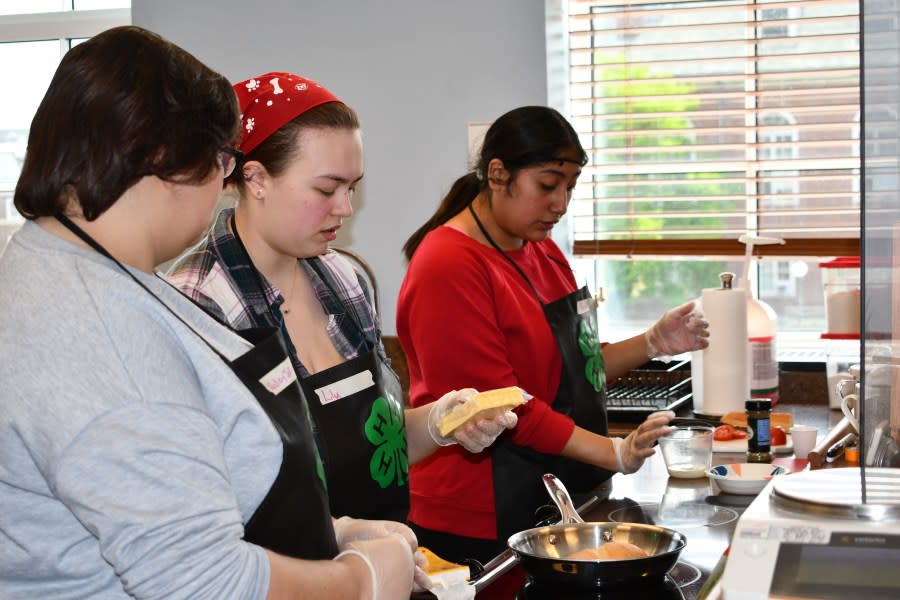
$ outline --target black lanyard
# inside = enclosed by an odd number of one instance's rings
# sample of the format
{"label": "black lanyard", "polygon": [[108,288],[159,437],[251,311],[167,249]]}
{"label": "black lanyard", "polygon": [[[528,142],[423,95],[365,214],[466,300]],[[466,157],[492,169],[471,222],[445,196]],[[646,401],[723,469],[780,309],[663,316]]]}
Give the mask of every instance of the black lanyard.
{"label": "black lanyard", "polygon": [[[142,282],[128,269],[114,257],[98,242],[63,214],[55,215],[56,220],[59,222],[98,253],[112,261],[137,284],[161,304],[177,319],[198,337],[218,356],[227,363],[231,362],[225,357],[202,335],[181,317],[178,313],[159,297]],[[174,288],[164,279],[157,277],[167,285]]]}
{"label": "black lanyard", "polygon": [[[490,235],[478,217],[473,208],[472,203],[468,203],[468,209],[482,234],[493,248],[497,250],[515,269],[523,278],[527,282],[541,305],[545,305],[543,298],[530,279],[516,262],[503,250],[496,243]],[[551,256],[547,256],[547,258],[571,270],[571,267],[562,263],[558,260]]]}

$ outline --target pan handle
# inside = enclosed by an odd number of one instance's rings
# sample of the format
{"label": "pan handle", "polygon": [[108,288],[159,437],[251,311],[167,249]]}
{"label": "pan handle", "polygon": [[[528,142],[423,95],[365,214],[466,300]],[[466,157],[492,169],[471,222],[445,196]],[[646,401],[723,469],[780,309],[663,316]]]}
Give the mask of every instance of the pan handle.
{"label": "pan handle", "polygon": [[562,517],[561,523],[564,524],[584,523],[583,519],[579,515],[567,490],[561,481],[555,475],[547,473],[543,475],[543,481],[546,488],[551,497],[559,509]]}
{"label": "pan handle", "polygon": [[[512,548],[508,548],[489,561],[477,571],[470,564],[469,568],[472,574],[468,584],[475,588],[476,594],[493,583],[502,575],[517,565],[520,560]],[[556,476],[549,473],[543,476],[545,486],[563,518],[557,525],[563,525],[571,523],[585,523],[577,511],[568,490]],[[595,497],[590,499],[581,506],[581,510],[587,511],[599,500]]]}
{"label": "pan handle", "polygon": [[470,579],[468,584],[474,588],[476,593],[481,591],[496,580],[514,567],[518,562],[518,558],[511,548],[508,548],[492,559],[485,565],[476,578]]}

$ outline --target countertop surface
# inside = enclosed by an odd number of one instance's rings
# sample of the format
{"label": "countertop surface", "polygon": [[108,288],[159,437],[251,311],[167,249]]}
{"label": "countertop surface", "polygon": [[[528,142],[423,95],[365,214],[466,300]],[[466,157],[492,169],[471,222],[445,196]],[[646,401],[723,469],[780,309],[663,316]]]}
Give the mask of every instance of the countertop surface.
{"label": "countertop surface", "polygon": [[[634,588],[587,591],[545,588],[530,581],[521,589],[516,598],[591,598],[616,599],[657,598],[679,600],[700,600],[716,597],[717,589],[709,590],[718,577],[739,518],[756,496],[722,494],[716,484],[705,477],[693,479],[675,479],[668,476],[661,453],[657,450],[636,473],[628,475],[618,474],[592,492],[572,495],[584,521],[648,523],[678,531],[687,538],[687,543],[664,583],[657,582],[646,587],[636,584]],[[823,405],[779,404],[775,411],[792,413],[794,424],[814,425],[818,428],[817,445],[828,436],[829,430],[841,421],[842,414]],[[785,466],[795,472],[810,468],[805,458],[791,455],[777,455],[772,462]],[[713,465],[747,461],[744,453],[716,452],[713,456]],[[625,435],[637,425],[611,423],[611,435]],[[680,417],[692,417],[693,413],[688,409],[679,413]],[[828,466],[844,466],[840,460]]]}
{"label": "countertop surface", "polygon": [[[675,479],[668,476],[661,454],[657,451],[638,472],[630,475],[616,474],[606,486],[597,490],[594,504],[582,517],[589,521],[622,521],[645,522],[680,531],[689,541],[680,556],[679,564],[669,573],[685,600],[696,600],[706,597],[705,585],[728,548],[739,516],[755,497],[721,493],[716,485],[705,477],[694,479]],[[819,442],[841,420],[841,413],[820,405],[779,405],[774,410],[792,413],[794,423],[817,426]],[[806,457],[776,456],[774,462],[798,471],[808,468]],[[717,453],[713,457],[714,465],[747,461],[743,453]],[[576,504],[580,506],[590,499],[589,495],[576,498]],[[614,432],[618,426],[614,424],[610,427]],[[633,424],[620,426],[626,429]]]}
{"label": "countertop surface", "polygon": [[[593,521],[629,521],[648,522],[681,532],[687,537],[688,542],[680,557],[679,563],[670,573],[685,600],[694,600],[706,597],[705,585],[729,546],[738,518],[756,496],[743,496],[721,493],[716,485],[705,477],[696,479],[675,479],[668,476],[661,454],[657,451],[638,472],[630,475],[614,475],[608,497],[601,497],[606,490],[601,490],[596,503],[583,518]],[[791,413],[795,424],[812,425],[818,428],[817,444],[827,436],[830,429],[840,422],[842,414],[825,406],[778,404],[774,410]],[[789,455],[776,455],[774,462],[798,471],[809,468],[806,458]],[[725,464],[735,462],[747,462],[744,453],[718,453],[713,454],[713,464]],[[691,417],[692,413],[688,410],[678,416]],[[618,425],[612,424],[610,428],[615,431]],[[832,466],[843,466],[839,461]]]}

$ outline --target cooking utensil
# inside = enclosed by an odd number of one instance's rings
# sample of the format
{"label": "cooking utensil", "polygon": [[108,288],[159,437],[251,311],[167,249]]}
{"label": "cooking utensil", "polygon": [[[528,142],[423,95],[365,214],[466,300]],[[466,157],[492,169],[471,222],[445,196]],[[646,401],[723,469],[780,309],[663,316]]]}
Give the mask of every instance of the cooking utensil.
{"label": "cooking utensil", "polygon": [[[509,538],[508,544],[518,562],[527,573],[538,582],[563,585],[583,589],[593,589],[629,583],[660,581],[677,562],[679,554],[686,544],[686,537],[679,532],[656,526],[636,523],[584,522],[578,514],[564,485],[553,474],[545,474],[543,481],[563,517],[560,524],[534,528],[517,533]],[[625,542],[638,546],[649,555],[641,558],[607,560],[570,560],[565,558],[580,550],[597,548],[610,541]],[[486,586],[479,579],[473,582],[477,591]]]}
{"label": "cooking utensil", "polygon": [[[493,558],[487,563],[483,565],[473,559],[465,561],[469,566],[472,574],[469,584],[473,586],[477,592],[487,587],[518,564],[518,559],[515,552],[508,546],[504,551]],[[581,511],[590,511],[600,500],[597,496],[592,496],[580,507]],[[604,484],[606,488],[606,495],[609,491],[608,484]],[[562,519],[556,524],[564,524]],[[580,511],[576,510],[576,517]]]}

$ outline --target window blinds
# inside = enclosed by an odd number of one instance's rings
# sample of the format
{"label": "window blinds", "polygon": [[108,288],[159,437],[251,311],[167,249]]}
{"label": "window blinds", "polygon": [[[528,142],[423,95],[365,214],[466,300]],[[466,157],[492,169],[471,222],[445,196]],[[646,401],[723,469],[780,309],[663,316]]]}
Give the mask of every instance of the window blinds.
{"label": "window blinds", "polygon": [[577,254],[743,254],[737,238],[747,232],[785,238],[787,245],[766,247],[767,254],[802,255],[859,254],[859,174],[860,170],[859,9],[856,0],[677,0],[666,2],[643,0],[569,0],[569,116],[591,158],[577,186],[570,210]]}

